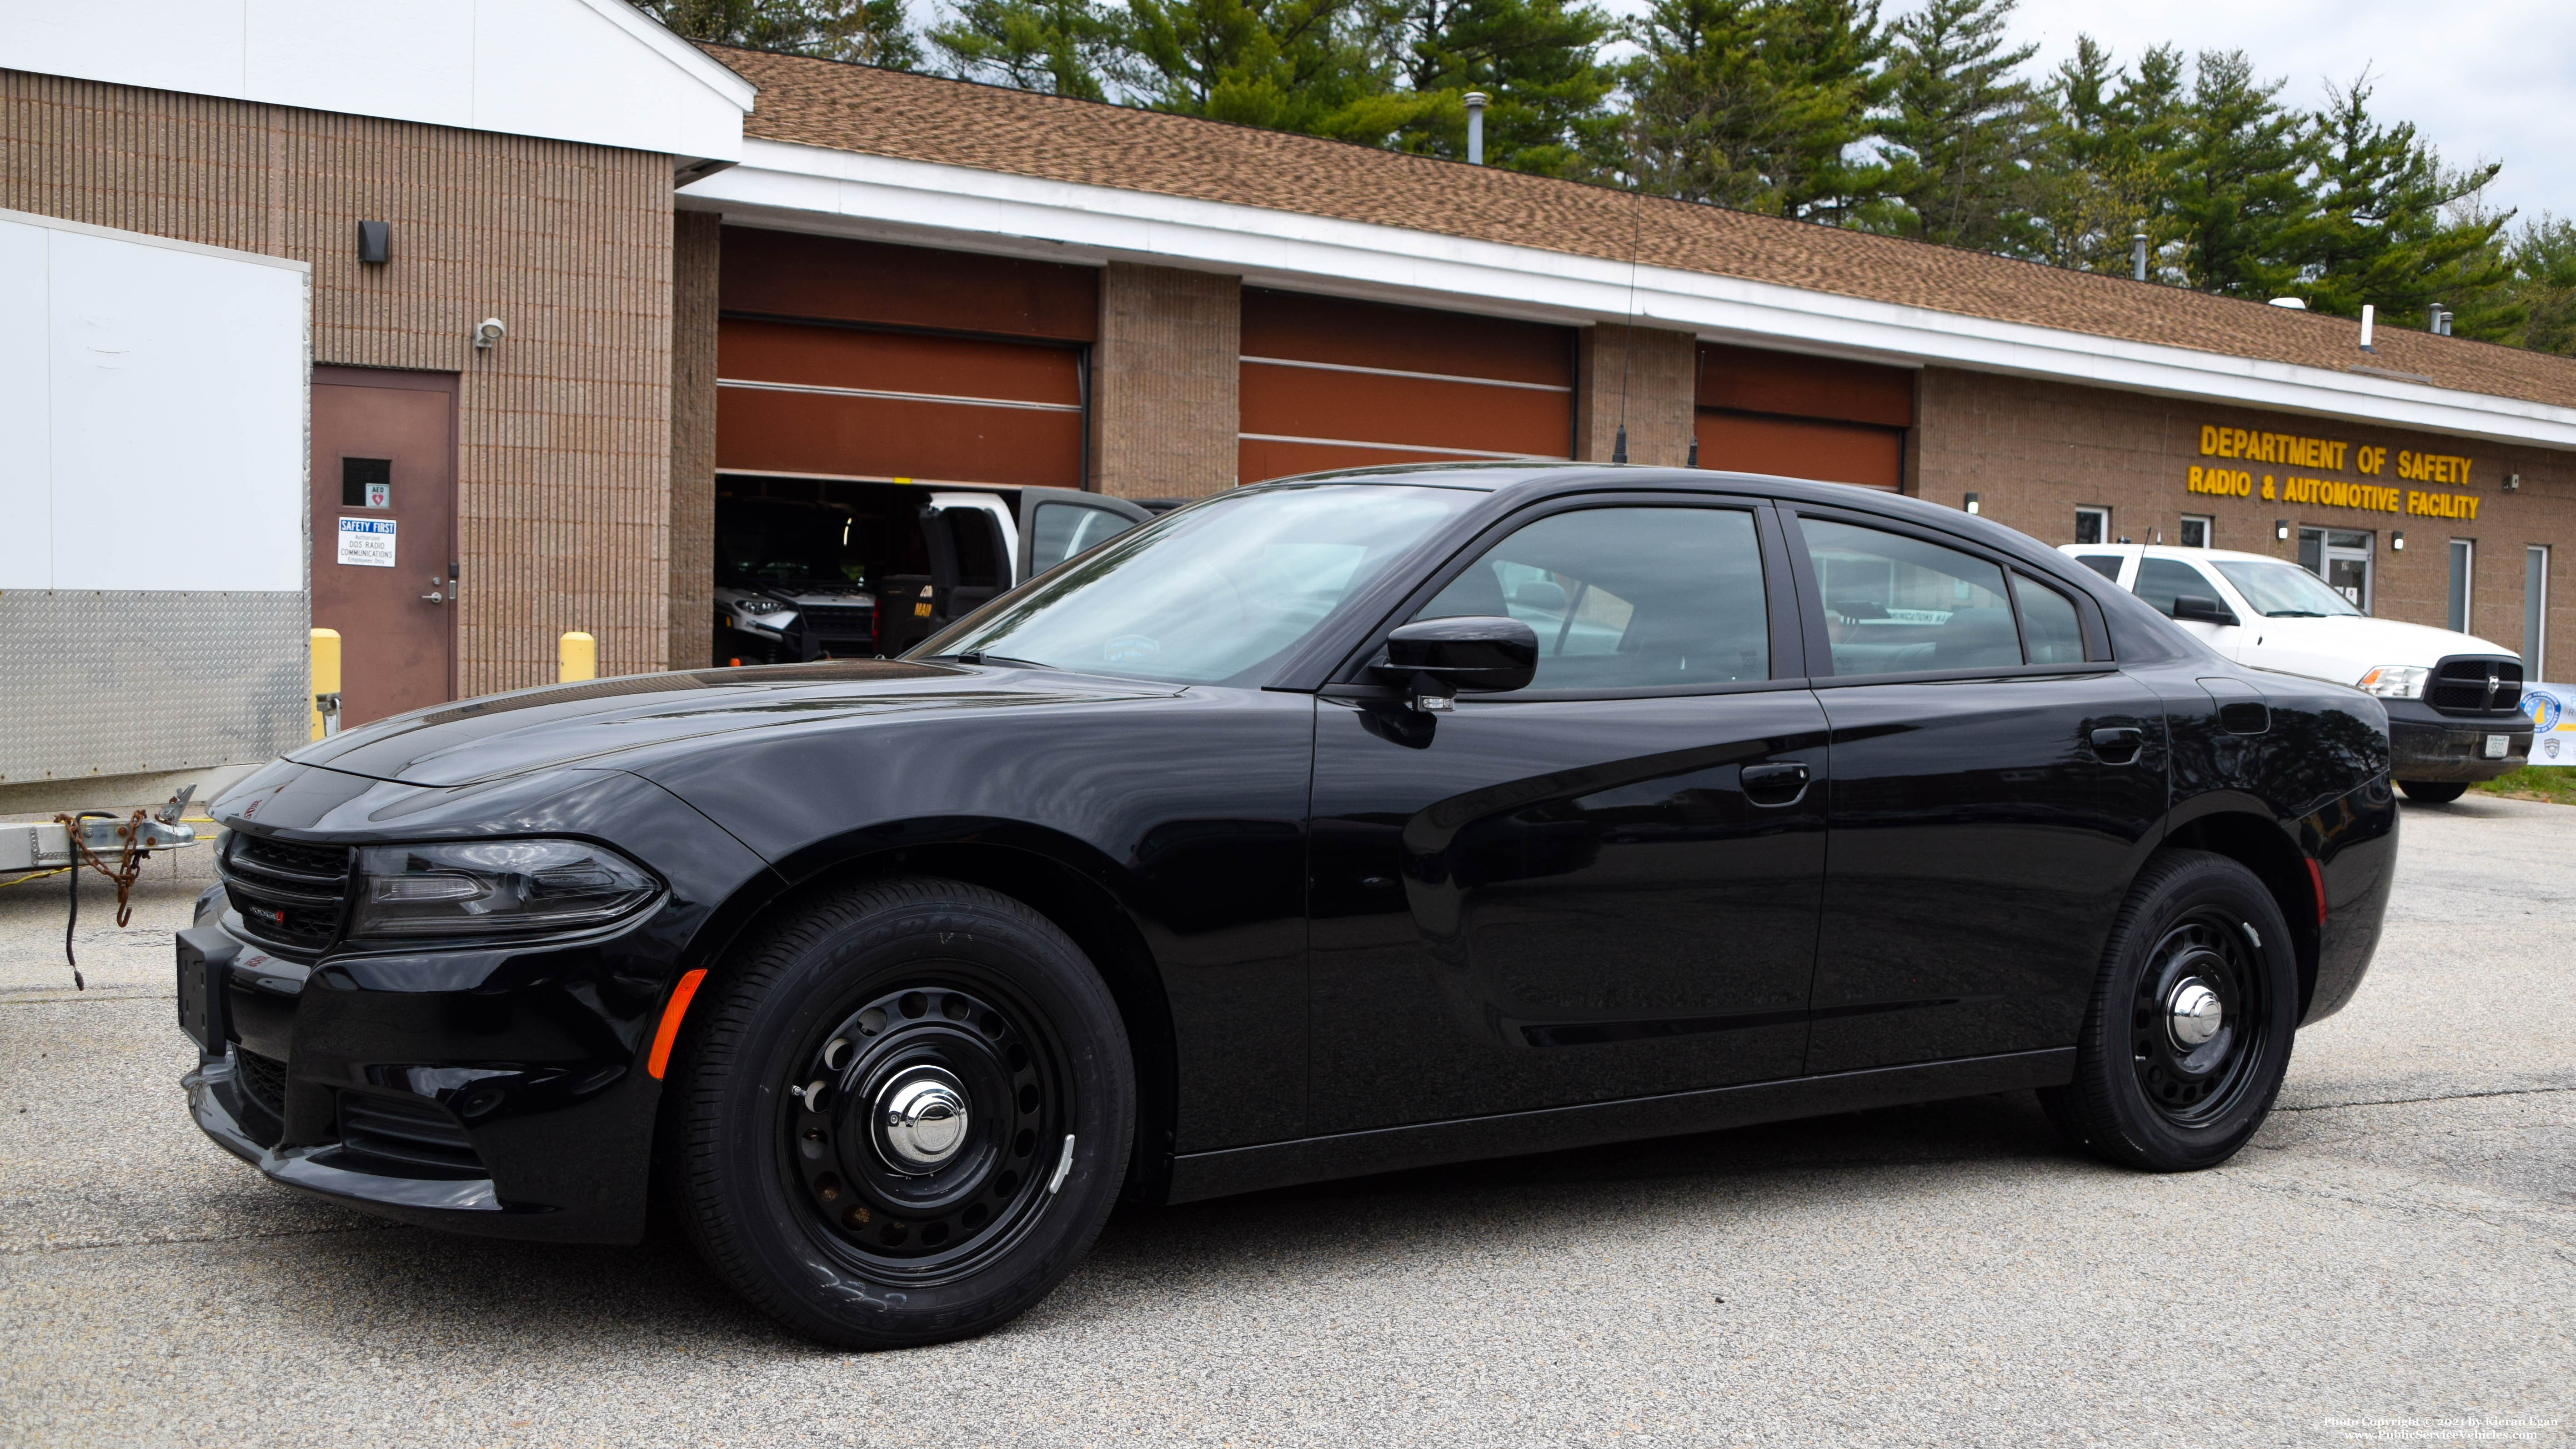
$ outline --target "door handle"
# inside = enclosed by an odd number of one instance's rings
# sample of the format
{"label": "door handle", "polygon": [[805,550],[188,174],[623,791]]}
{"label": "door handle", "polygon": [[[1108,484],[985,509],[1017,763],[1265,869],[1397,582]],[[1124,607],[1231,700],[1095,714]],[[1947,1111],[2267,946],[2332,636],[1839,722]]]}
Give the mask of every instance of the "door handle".
{"label": "door handle", "polygon": [[1793,761],[1748,764],[1740,770],[1741,785],[1748,799],[1757,806],[1775,808],[1795,803],[1802,796],[1811,776],[1808,764]]}
{"label": "door handle", "polygon": [[2134,761],[2138,756],[2143,744],[2143,731],[2135,727],[2108,727],[2091,730],[2089,738],[2096,755],[2107,763],[2124,764]]}
{"label": "door handle", "polygon": [[434,575],[430,580],[433,585],[433,592],[420,596],[422,600],[442,605],[447,599],[441,587],[445,581]]}

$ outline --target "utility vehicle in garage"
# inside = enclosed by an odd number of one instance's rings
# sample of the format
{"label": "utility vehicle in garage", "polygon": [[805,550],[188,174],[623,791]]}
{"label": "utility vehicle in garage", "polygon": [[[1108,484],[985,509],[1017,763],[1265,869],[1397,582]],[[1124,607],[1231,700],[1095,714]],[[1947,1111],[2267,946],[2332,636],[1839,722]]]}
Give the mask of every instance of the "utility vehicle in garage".
{"label": "utility vehicle in garage", "polygon": [[2521,708],[2524,663],[2516,653],[2472,635],[2370,616],[2326,580],[2296,563],[2257,554],[2185,546],[2063,545],[2063,551],[2140,597],[2222,655],[2249,666],[2354,686],[2381,699],[2388,712],[2394,777],[2410,799],[2435,804],[2457,799],[2472,783],[2501,776],[2527,763],[2532,724]]}
{"label": "utility vehicle in garage", "polygon": [[1130,501],[1071,489],[1031,487],[1011,489],[720,475],[716,511],[715,663],[768,663],[892,655],[1027,579],[1154,516],[1148,508]]}

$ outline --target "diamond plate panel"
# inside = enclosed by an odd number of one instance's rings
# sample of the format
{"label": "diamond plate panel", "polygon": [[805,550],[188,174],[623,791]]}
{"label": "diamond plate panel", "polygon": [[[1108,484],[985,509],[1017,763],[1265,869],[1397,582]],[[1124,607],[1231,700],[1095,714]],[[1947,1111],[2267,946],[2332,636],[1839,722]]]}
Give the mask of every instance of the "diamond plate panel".
{"label": "diamond plate panel", "polygon": [[0,783],[181,770],[265,761],[304,742],[309,728],[309,599],[303,592],[72,591],[10,590],[0,593]]}

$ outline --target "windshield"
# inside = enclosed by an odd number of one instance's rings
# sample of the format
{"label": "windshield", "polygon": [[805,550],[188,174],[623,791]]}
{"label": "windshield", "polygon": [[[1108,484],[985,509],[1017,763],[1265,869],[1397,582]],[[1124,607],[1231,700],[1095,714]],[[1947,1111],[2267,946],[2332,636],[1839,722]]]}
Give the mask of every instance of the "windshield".
{"label": "windshield", "polygon": [[2360,616],[2359,610],[2316,575],[2297,565],[2281,562],[2213,561],[2215,567],[2244,597],[2253,609],[2267,617]]}
{"label": "windshield", "polygon": [[1078,671],[1173,683],[1233,681],[1303,641],[1337,605],[1438,525],[1481,496],[1468,491],[1416,486],[1316,484],[1228,496],[1176,513],[1111,541],[1050,573],[1017,594],[920,645],[909,658],[984,654]]}

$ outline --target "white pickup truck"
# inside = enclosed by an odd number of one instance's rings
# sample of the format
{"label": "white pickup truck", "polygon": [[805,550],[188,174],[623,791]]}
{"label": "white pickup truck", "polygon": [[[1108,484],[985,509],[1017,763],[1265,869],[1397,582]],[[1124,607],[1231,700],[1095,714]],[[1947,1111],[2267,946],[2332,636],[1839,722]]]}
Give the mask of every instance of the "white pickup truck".
{"label": "white pickup truck", "polygon": [[2250,553],[2167,546],[2076,544],[2061,550],[2139,596],[2223,655],[2249,666],[2347,684],[2381,698],[2390,718],[2392,774],[2409,798],[2433,804],[2457,799],[2471,783],[2500,776],[2527,763],[2532,722],[2521,710],[2524,665],[2516,653],[2471,635],[2369,616],[2315,574],[2288,561]]}

